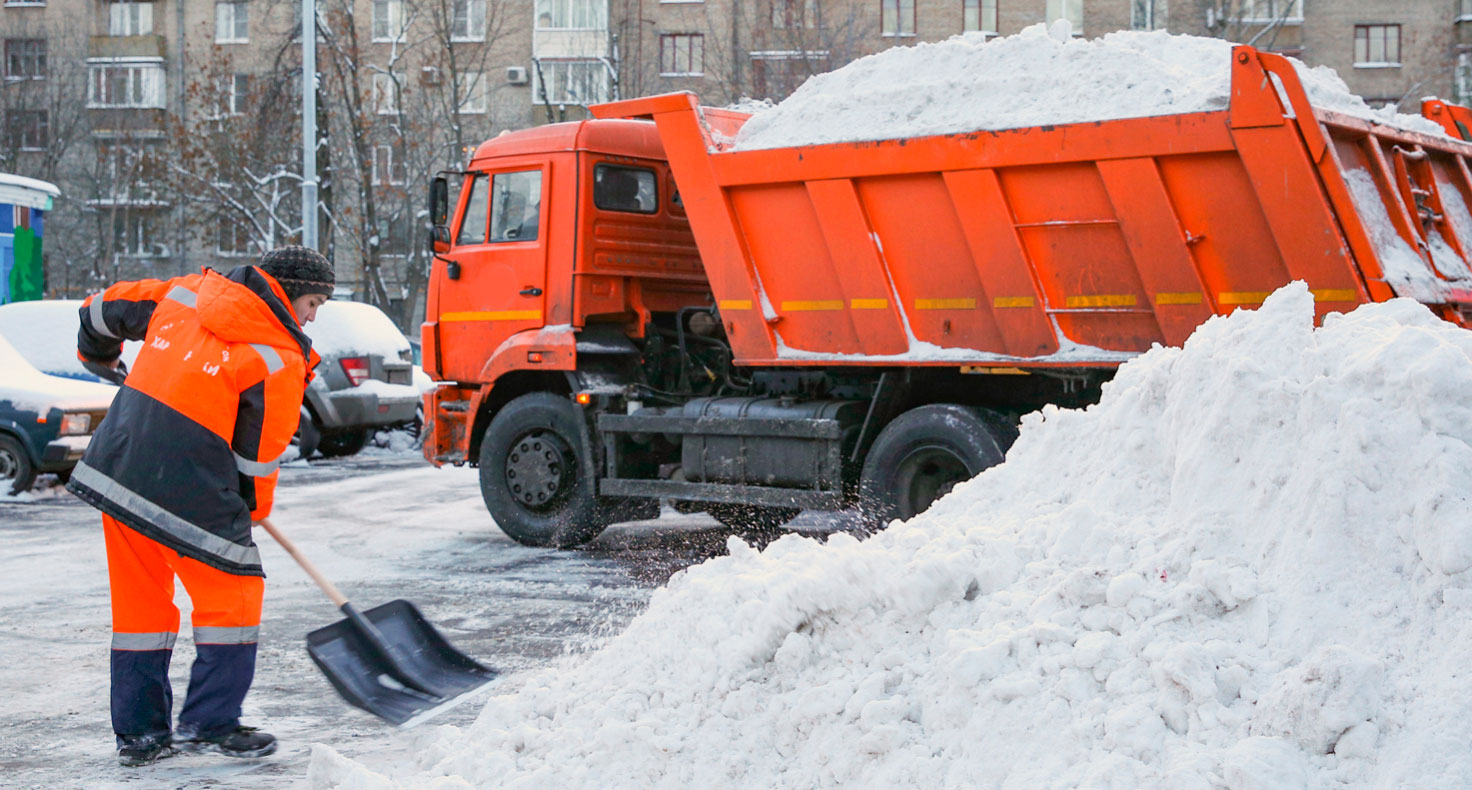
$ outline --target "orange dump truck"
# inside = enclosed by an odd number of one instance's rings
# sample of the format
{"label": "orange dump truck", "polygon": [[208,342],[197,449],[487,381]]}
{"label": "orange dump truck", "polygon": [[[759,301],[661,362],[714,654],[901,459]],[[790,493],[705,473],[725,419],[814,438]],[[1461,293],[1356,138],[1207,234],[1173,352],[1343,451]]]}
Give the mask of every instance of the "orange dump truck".
{"label": "orange dump truck", "polygon": [[[479,146],[466,172],[436,178],[431,189],[435,254],[423,338],[425,368],[444,384],[426,397],[425,455],[435,464],[477,464],[486,505],[503,531],[527,544],[567,546],[589,540],[614,521],[654,516],[661,498],[741,528],[776,527],[803,509],[859,507],[873,521],[916,514],[955,484],[1002,460],[1021,414],[1048,404],[1088,405],[1121,362],[1157,343],[1180,344],[1208,317],[1256,305],[1285,282],[1306,281],[1320,314],[1407,295],[1460,325],[1472,316],[1471,144],[1314,108],[1288,60],[1240,46],[1232,52],[1231,102],[1218,111],[904,139],[742,151],[729,146],[747,115],[701,107],[688,92],[594,106],[595,119],[505,134]],[[1458,138],[1466,137],[1464,108],[1434,103],[1422,111]],[[459,179],[459,198],[450,205],[448,178]]]}

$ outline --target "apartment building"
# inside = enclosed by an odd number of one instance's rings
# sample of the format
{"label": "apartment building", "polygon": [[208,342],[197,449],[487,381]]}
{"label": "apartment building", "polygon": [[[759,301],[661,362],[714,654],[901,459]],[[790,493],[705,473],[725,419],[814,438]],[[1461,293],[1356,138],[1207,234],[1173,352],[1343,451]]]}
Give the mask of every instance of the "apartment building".
{"label": "apartment building", "polygon": [[[226,268],[257,257],[263,249],[300,239],[300,3],[287,0],[208,2],[177,0],[5,0],[0,9],[4,81],[0,83],[0,168],[57,182],[65,194],[48,220],[47,289],[52,295],[80,295],[116,278],[186,274],[203,265]],[[419,236],[425,182],[439,169],[461,167],[474,146],[500,130],[529,126],[532,0],[319,0],[318,110],[322,244],[336,262],[345,294],[393,306],[422,299],[424,261]]]}

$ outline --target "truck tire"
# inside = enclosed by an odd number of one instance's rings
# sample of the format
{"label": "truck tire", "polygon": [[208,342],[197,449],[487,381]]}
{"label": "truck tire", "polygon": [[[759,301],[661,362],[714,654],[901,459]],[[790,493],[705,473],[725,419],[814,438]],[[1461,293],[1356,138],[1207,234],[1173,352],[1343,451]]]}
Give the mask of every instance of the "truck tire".
{"label": "truck tire", "polygon": [[711,503],[706,506],[707,512],[724,525],[738,530],[765,533],[774,533],[779,531],[781,527],[798,516],[802,510],[798,508],[785,508],[723,503]]}
{"label": "truck tire", "polygon": [[9,434],[0,434],[0,491],[10,494],[18,494],[29,490],[34,483],[37,473],[29,456],[19,440]]}
{"label": "truck tire", "polygon": [[322,433],[317,449],[326,457],[343,457],[353,455],[361,451],[367,442],[372,429],[361,428]]}
{"label": "truck tire", "polygon": [[923,511],[958,484],[1001,462],[1017,431],[1000,416],[954,404],[930,404],[909,410],[887,425],[878,435],[865,460],[860,477],[860,509],[865,526],[871,529],[881,529],[894,519],[908,519]]}
{"label": "truck tire", "polygon": [[587,427],[577,407],[565,397],[539,392],[519,396],[505,405],[492,420],[483,437],[479,455],[480,486],[486,506],[499,527],[514,540],[528,546],[569,548],[593,539],[624,510],[600,501],[596,495],[595,468],[587,450],[590,446]]}

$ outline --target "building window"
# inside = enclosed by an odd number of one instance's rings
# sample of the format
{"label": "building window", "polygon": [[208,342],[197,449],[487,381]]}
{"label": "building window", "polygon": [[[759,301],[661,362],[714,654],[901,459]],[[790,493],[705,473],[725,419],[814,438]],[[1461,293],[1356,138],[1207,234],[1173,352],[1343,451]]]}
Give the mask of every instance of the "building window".
{"label": "building window", "polygon": [[881,10],[882,36],[914,36],[916,28],[915,0],[881,0]]}
{"label": "building window", "polygon": [[377,185],[402,185],[406,183],[406,174],[405,165],[401,157],[396,157],[393,145],[377,145],[374,149],[374,155],[372,171],[372,184]]}
{"label": "building window", "polygon": [[248,16],[249,5],[244,2],[216,2],[216,43],[248,43]]}
{"label": "building window", "polygon": [[451,41],[484,41],[486,18],[486,0],[454,0],[453,4],[451,24]]}
{"label": "building window", "polygon": [[45,150],[49,141],[49,127],[47,110],[9,110],[5,116],[5,128],[8,145],[24,150]]}
{"label": "building window", "polygon": [[997,0],[963,0],[963,31],[968,32],[979,31],[991,33],[997,33]]}
{"label": "building window", "polygon": [[89,64],[89,107],[100,108],[120,107],[125,108],[165,108],[165,72],[161,62],[141,63],[121,62],[93,63]]}
{"label": "building window", "polygon": [[5,67],[5,77],[12,79],[45,79],[47,69],[47,41],[43,39],[6,39],[4,43]]}
{"label": "building window", "polygon": [[703,76],[703,34],[665,34],[660,36],[660,75],[667,77]]}
{"label": "building window", "polygon": [[99,148],[98,153],[101,160],[100,175],[114,196],[121,199],[129,197],[151,199],[154,193],[153,187],[157,180],[157,158],[152,145],[137,143],[110,143]]}
{"label": "building window", "polygon": [[787,96],[809,77],[828,70],[829,51],[755,51],[750,53],[754,97],[779,100]]}
{"label": "building window", "polygon": [[248,100],[250,85],[250,76],[245,74],[235,74],[225,80],[223,93],[225,113],[229,115],[239,115],[244,114],[248,105]]}
{"label": "building window", "polygon": [[404,29],[403,5],[402,0],[373,0],[372,7],[372,40],[378,42],[402,41]]}
{"label": "building window", "polygon": [[1458,0],[1458,13],[1456,21],[1472,20],[1472,0]]}
{"label": "building window", "polygon": [[1400,66],[1400,25],[1356,25],[1355,29],[1354,50],[1354,66],[1358,68],[1365,67]]}
{"label": "building window", "polygon": [[1167,0],[1131,0],[1131,25],[1134,30],[1147,30],[1166,29],[1168,26],[1166,8]]}
{"label": "building window", "polygon": [[1083,0],[1046,0],[1046,20],[1049,25],[1061,19],[1065,19],[1069,21],[1074,35],[1082,35],[1083,29]]}
{"label": "building window", "polygon": [[481,71],[465,71],[458,74],[458,86],[457,109],[460,114],[484,114],[487,109],[488,80]]}
{"label": "building window", "polygon": [[390,74],[377,72],[373,74],[374,107],[378,114],[395,114],[399,113],[398,90],[396,82]]}
{"label": "building window", "polygon": [[607,28],[607,0],[536,0],[536,29],[570,29],[603,30]]}
{"label": "building window", "polygon": [[259,245],[255,241],[253,235],[245,224],[238,222],[227,216],[222,216],[216,218],[217,226],[217,239],[216,254],[226,257],[253,256],[258,254]]}
{"label": "building window", "polygon": [[547,101],[556,104],[575,104],[584,105],[607,101],[609,92],[608,69],[601,60],[541,60],[537,72],[537,84],[532,96],[535,102],[542,102],[544,86]]}
{"label": "building window", "polygon": [[113,217],[113,250],[114,254],[142,257],[159,257],[168,255],[168,247],[158,239],[163,239],[159,220],[152,211],[117,210]]}
{"label": "building window", "polygon": [[776,29],[788,29],[820,27],[819,20],[819,12],[817,0],[772,0],[772,27]]}
{"label": "building window", "polygon": [[153,2],[114,2],[109,5],[109,36],[133,36],[153,33]]}
{"label": "building window", "polygon": [[1248,23],[1301,22],[1303,18],[1302,0],[1243,0],[1241,8],[1241,22]]}

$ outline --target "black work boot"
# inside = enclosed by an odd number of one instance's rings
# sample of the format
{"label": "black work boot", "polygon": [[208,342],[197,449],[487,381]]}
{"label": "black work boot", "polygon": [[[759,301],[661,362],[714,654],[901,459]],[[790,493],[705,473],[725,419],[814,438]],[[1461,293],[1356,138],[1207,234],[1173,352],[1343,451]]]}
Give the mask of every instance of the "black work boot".
{"label": "black work boot", "polygon": [[145,766],[174,755],[176,751],[172,746],[169,736],[145,736],[119,736],[118,758],[121,765],[129,767]]}
{"label": "black work boot", "polygon": [[232,730],[212,737],[192,737],[183,743],[181,747],[193,752],[213,752],[232,757],[245,758],[263,757],[275,753],[277,746],[276,737],[252,727],[238,726]]}

